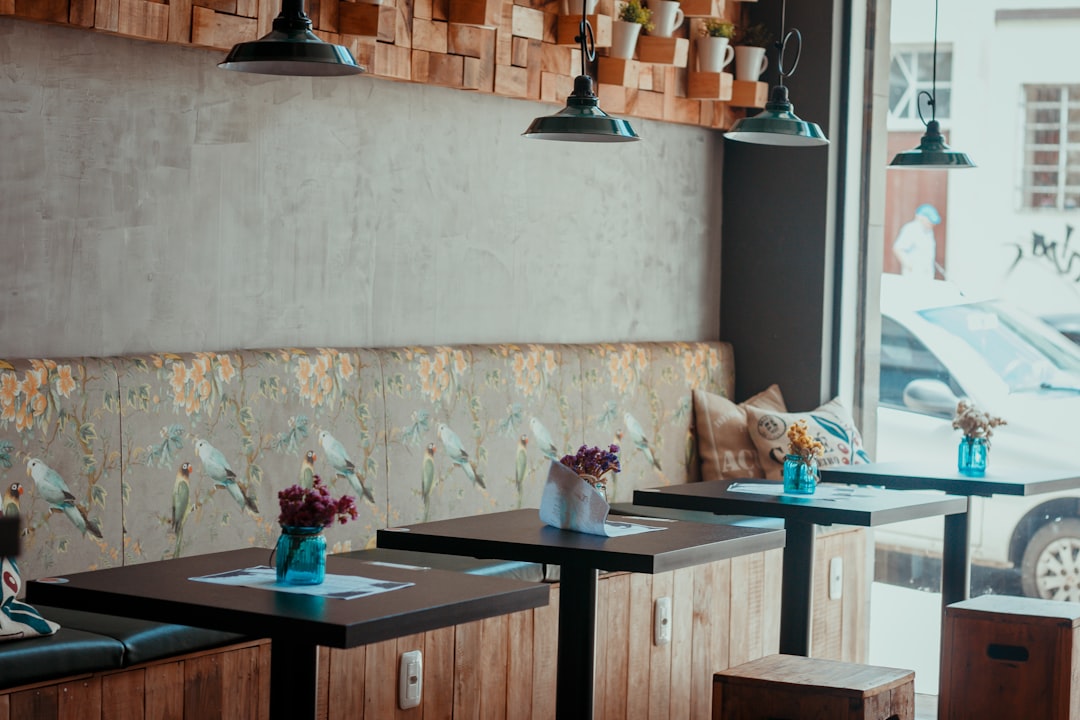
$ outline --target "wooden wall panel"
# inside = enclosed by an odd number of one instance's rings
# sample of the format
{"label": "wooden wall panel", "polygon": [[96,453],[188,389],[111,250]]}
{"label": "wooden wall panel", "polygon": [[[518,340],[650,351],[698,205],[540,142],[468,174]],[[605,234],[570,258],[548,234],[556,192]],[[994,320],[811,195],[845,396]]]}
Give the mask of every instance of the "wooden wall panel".
{"label": "wooden wall panel", "polygon": [[[380,5],[350,0],[306,0],[306,11],[322,39],[348,46],[371,74],[385,78],[432,84],[562,104],[572,88],[572,78],[580,73],[581,52],[572,39],[577,33],[577,19],[561,16],[559,0],[386,0]],[[238,42],[251,41],[268,33],[281,8],[279,0],[13,0],[0,0],[0,14],[170,43],[211,47],[225,52]],[[641,70],[610,83],[611,74],[598,92],[605,111],[650,119],[722,129],[747,112],[722,102],[687,98],[687,62],[693,23],[686,22],[672,39],[645,37],[638,43],[649,62],[639,63]],[[591,21],[602,64],[609,43],[616,0],[601,0]],[[722,18],[740,23],[745,14],[740,4],[712,1]],[[379,46],[357,45],[357,38],[377,38]],[[602,70],[594,63],[588,70],[595,80]]]}

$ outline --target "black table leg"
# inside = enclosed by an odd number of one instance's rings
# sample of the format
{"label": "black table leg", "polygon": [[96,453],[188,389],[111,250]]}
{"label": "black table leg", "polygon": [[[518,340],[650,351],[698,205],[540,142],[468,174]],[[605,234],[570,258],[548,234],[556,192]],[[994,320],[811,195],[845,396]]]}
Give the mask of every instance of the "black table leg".
{"label": "black table leg", "polygon": [[970,551],[968,514],[964,512],[945,516],[944,526],[942,570],[942,613],[947,605],[968,599],[970,591]]}
{"label": "black table leg", "polygon": [[556,720],[592,720],[594,707],[593,691],[594,686],[595,630],[598,577],[598,570],[562,565],[560,576],[556,703]]}
{"label": "black table leg", "polygon": [[810,650],[813,590],[814,586],[813,577],[815,537],[816,524],[789,518],[785,520],[786,542],[783,553],[781,616],[779,648],[781,654],[809,656]]}
{"label": "black table leg", "polygon": [[314,720],[316,712],[317,667],[318,647],[310,643],[293,641],[275,637],[271,644],[270,713],[271,720]]}

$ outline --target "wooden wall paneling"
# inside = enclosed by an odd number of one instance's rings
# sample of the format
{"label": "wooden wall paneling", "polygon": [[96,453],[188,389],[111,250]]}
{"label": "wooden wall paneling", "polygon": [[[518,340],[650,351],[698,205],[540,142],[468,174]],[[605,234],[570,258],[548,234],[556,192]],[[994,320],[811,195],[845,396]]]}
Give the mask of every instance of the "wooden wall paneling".
{"label": "wooden wall paneling", "polygon": [[193,9],[191,0],[170,0],[168,7],[169,12],[167,40],[172,43],[186,44],[193,43],[192,31]]}
{"label": "wooden wall paneling", "polygon": [[[353,720],[364,717],[366,683],[357,679],[366,678],[366,667],[367,649],[365,645],[349,649],[330,649],[327,656],[328,679],[326,696],[334,698],[332,703],[327,702],[327,720]],[[317,718],[322,716],[317,712]]]}
{"label": "wooden wall paneling", "polygon": [[[398,666],[397,643],[396,639],[392,639],[366,645],[366,654],[363,680],[365,687],[364,720],[386,720],[393,717],[397,703],[398,677]],[[358,679],[352,678],[353,683]]]}
{"label": "wooden wall paneling", "polygon": [[494,55],[495,29],[457,23],[446,23],[446,51],[452,54],[475,58],[481,58]]}
{"label": "wooden wall paneling", "polygon": [[502,615],[481,620],[480,676],[481,720],[502,720],[507,717],[508,653],[509,645],[508,630],[509,626],[507,616]]}
{"label": "wooden wall paneling", "polygon": [[[60,684],[58,688],[57,703],[58,720],[100,720],[105,717],[102,713],[102,692],[101,677],[94,676]],[[157,716],[165,720],[170,720],[172,716],[182,720],[182,716],[175,715],[171,716],[162,714]],[[1,719],[4,713],[0,712]]]}
{"label": "wooden wall paneling", "polygon": [[672,606],[672,624],[669,717],[673,720],[681,718],[685,719],[690,717],[691,702],[694,617],[693,607],[694,595],[694,567],[673,571]]}
{"label": "wooden wall paneling", "polygon": [[[118,28],[119,12],[119,0],[97,0],[95,8],[95,13],[94,28],[100,30],[115,32]],[[26,1],[24,0],[17,0],[17,6]]]}
{"label": "wooden wall paneling", "polygon": [[[659,720],[668,718],[672,659],[672,643],[657,646],[652,640],[652,631],[655,620],[655,603],[658,598],[665,597],[671,598],[674,584],[672,571],[653,575],[650,615],[648,625],[650,642],[649,663],[648,704],[650,720]],[[631,631],[640,632],[646,626],[635,626]]]}
{"label": "wooden wall paneling", "polygon": [[691,629],[689,681],[689,709],[685,716],[693,720],[709,720],[711,716],[711,693],[713,672],[727,667],[726,621],[722,622],[728,616],[730,605],[730,561],[722,561],[697,566],[693,568],[691,600]]}
{"label": "wooden wall paneling", "polygon": [[[414,0],[394,0],[394,41],[396,45],[402,46],[415,47],[413,38],[414,32],[413,26],[414,18]],[[444,19],[438,22],[446,23]]]}
{"label": "wooden wall paneling", "polygon": [[259,720],[261,686],[260,681],[259,648],[250,646],[226,652],[222,658],[222,671],[227,690],[223,695],[223,718],[234,718],[238,720]]}
{"label": "wooden wall paneling", "polygon": [[652,585],[656,576],[635,573],[630,575],[630,623],[627,630],[628,642],[627,720],[645,720],[649,719],[650,671],[652,640]]}
{"label": "wooden wall paneling", "polygon": [[[258,13],[259,5],[258,0],[236,0],[236,14],[245,17],[253,18],[258,17]],[[320,5],[320,27],[327,27],[321,23],[326,22],[329,7],[331,13],[334,18],[330,28],[336,30],[336,3],[329,2],[325,2]],[[174,0],[170,0],[171,5]]]}
{"label": "wooden wall paneling", "polygon": [[237,0],[192,0],[193,4],[227,14],[237,14]]}
{"label": "wooden wall paneling", "polygon": [[543,39],[545,23],[544,15],[542,11],[518,5],[510,5],[511,11],[511,31],[513,36],[539,40]]}
{"label": "wooden wall paneling", "polygon": [[214,717],[222,717],[223,678],[219,656],[209,654],[186,659],[184,663],[185,718]]}
{"label": "wooden wall paneling", "polygon": [[429,20],[433,19],[433,4],[432,0],[415,0],[413,6],[413,18]]}
{"label": "wooden wall paneling", "polygon": [[[8,695],[2,695],[0,698],[0,720],[10,720],[10,699]],[[0,0],[0,14],[4,14],[6,7],[4,4],[4,0]],[[13,0],[10,3],[13,10]]]}
{"label": "wooden wall paneling", "polygon": [[[317,648],[317,659],[315,697],[316,711],[315,716],[320,720],[328,720],[329,716],[330,679],[331,654],[333,649],[321,646]],[[362,703],[357,708],[357,716],[362,718]],[[266,702],[269,703],[269,691],[267,689]],[[260,674],[260,693],[261,689],[262,674]],[[269,670],[264,673],[268,680]],[[260,663],[263,657],[260,650]]]}
{"label": "wooden wall paneling", "polygon": [[629,94],[628,97],[628,106],[626,112],[640,117],[657,120],[663,120],[663,104],[664,100],[662,92],[658,92],[639,90],[634,96],[633,106],[629,105]]}
{"label": "wooden wall paneling", "polygon": [[164,4],[147,0],[121,0],[119,9],[118,26],[118,32],[125,35],[159,41],[165,41],[168,37],[169,7]]}
{"label": "wooden wall paneling", "polygon": [[548,606],[537,608],[533,611],[533,677],[532,720],[555,720],[555,710],[558,614],[560,588],[556,583],[549,587],[549,601]]}
{"label": "wooden wall paneling", "polygon": [[392,7],[385,8],[381,5],[373,5],[365,3],[338,2],[338,23],[339,31],[343,34],[376,37],[380,40],[387,42],[383,37],[385,35],[390,37],[389,43],[393,41],[393,36],[395,32],[396,10]]}
{"label": "wooden wall paneling", "polygon": [[15,14],[29,19],[57,23],[67,23],[70,9],[69,0],[15,0]]}
{"label": "wooden wall paneling", "polygon": [[480,714],[481,669],[481,621],[456,625],[454,673],[454,708],[453,717],[457,720],[479,720]]}
{"label": "wooden wall paneling", "polygon": [[872,551],[868,545],[868,529],[856,528],[847,533],[844,545],[843,564],[844,569],[843,592],[843,621],[841,631],[843,639],[842,660],[849,662],[866,663],[868,659],[868,607],[872,570],[867,569],[867,553]]}
{"label": "wooden wall paneling", "polygon": [[496,64],[495,68],[494,89],[495,94],[512,97],[525,98],[528,92],[528,71],[524,68]]}
{"label": "wooden wall paneling", "polygon": [[606,577],[599,580],[597,590],[594,641],[593,674],[592,689],[593,687],[594,717],[601,718],[607,718],[606,705],[606,681],[607,677],[603,667],[606,645],[618,633],[610,626],[609,611],[610,599],[608,595],[608,581]]}
{"label": "wooden wall paneling", "polygon": [[[448,53],[448,23],[441,21],[434,21],[414,18],[412,26],[412,46],[414,50],[423,50],[435,53]],[[455,53],[460,55],[465,53]]]}
{"label": "wooden wall paneling", "polygon": [[183,720],[184,696],[184,669],[182,661],[160,663],[149,666],[145,669],[146,690],[145,707],[147,717],[163,720]]}
{"label": "wooden wall paneling", "polygon": [[[264,669],[260,674],[259,680],[260,694],[260,710],[259,714],[260,720],[268,720],[270,716],[269,700],[270,696],[271,641],[267,639],[257,641],[258,648],[259,666]],[[323,648],[326,653],[320,652],[319,661],[323,667],[328,666],[329,648]]]}
{"label": "wooden wall paneling", "polygon": [[257,28],[257,37],[263,37],[271,31],[273,21],[279,13],[281,8],[280,0],[255,0],[257,4],[256,18],[258,23]]}
{"label": "wooden wall paneling", "polygon": [[387,43],[377,42],[375,46],[374,62],[370,66],[375,74],[396,79],[411,80],[411,50],[407,48],[401,48]]}
{"label": "wooden wall paneling", "polygon": [[429,690],[422,681],[421,692],[421,703],[413,708],[403,709],[399,707],[398,700],[399,687],[398,682],[402,657],[404,653],[419,649],[422,655],[422,664],[426,664],[427,659],[424,655],[425,645],[425,632],[397,638],[395,642],[396,647],[394,659],[392,666],[383,669],[380,682],[392,685],[394,700],[391,714],[385,716],[386,720],[424,720],[424,712],[423,695]]}
{"label": "wooden wall paneling", "polygon": [[[572,76],[543,72],[541,74],[541,89],[540,100],[546,102],[562,104],[571,93],[573,89],[573,80]],[[607,105],[601,100],[601,106],[606,109]]]}
{"label": "wooden wall paneling", "polygon": [[750,589],[748,584],[750,579],[749,557],[744,556],[730,559],[730,586],[731,590],[730,611],[728,618],[728,650],[729,666],[736,666],[754,658],[750,634]]}
{"label": "wooden wall paneling", "polygon": [[196,6],[192,8],[191,25],[191,42],[196,45],[215,48],[226,51],[238,43],[256,40],[258,23],[251,19],[217,13],[206,8]]}
{"label": "wooden wall paneling", "polygon": [[[335,0],[325,0],[320,4],[318,19],[312,18],[318,30],[329,32],[339,33],[340,3]],[[238,12],[237,14],[243,15],[246,13]],[[252,7],[253,11],[258,8]]]}
{"label": "wooden wall paneling", "polygon": [[596,86],[596,91],[599,99],[600,105],[606,112],[614,114],[625,114],[629,105],[628,98],[632,92],[635,96],[638,90],[617,85],[607,84],[600,84]]}
{"label": "wooden wall paneling", "polygon": [[523,720],[530,720],[532,708],[534,661],[533,642],[534,612],[530,610],[513,613],[507,616],[508,632],[507,638],[508,649],[506,705],[507,709],[507,717],[519,717]]}
{"label": "wooden wall paneling", "polygon": [[581,64],[581,52],[579,48],[555,45],[548,43],[542,43],[540,59],[541,71],[561,75],[573,77],[580,74]]}
{"label": "wooden wall paneling", "polygon": [[454,704],[454,650],[455,628],[451,626],[424,633],[423,662],[424,676],[422,694],[423,720],[452,720]]}
{"label": "wooden wall paneling", "polygon": [[[146,717],[144,698],[146,690],[145,679],[145,670],[115,673],[104,676],[101,680],[101,716],[113,720],[150,720]],[[221,713],[221,706],[218,705],[218,714],[224,717]]]}
{"label": "wooden wall paneling", "polygon": [[511,41],[511,65],[517,67],[524,68],[528,66],[528,58],[529,42],[527,38],[514,36]]}
{"label": "wooden wall paneling", "polygon": [[432,53],[413,49],[412,54],[412,80],[415,82],[459,88],[463,87],[464,77],[464,60],[463,56]]}
{"label": "wooden wall paneling", "polygon": [[767,550],[763,556],[764,574],[762,600],[762,619],[763,617],[761,656],[778,653],[779,649],[780,630],[782,577],[783,571],[783,549]]}
{"label": "wooden wall paneling", "polygon": [[[499,25],[505,7],[509,4],[504,0],[447,0],[447,19],[452,22],[493,27]],[[436,5],[433,5],[433,18],[439,17],[435,11]]]}
{"label": "wooden wall paneling", "polygon": [[53,685],[14,693],[10,697],[10,714],[13,719],[33,718],[37,720],[51,720],[58,718],[57,687]]}
{"label": "wooden wall paneling", "polygon": [[[71,0],[69,7],[69,12],[67,22],[73,25],[85,28],[93,28],[95,9],[95,4],[94,0]],[[5,2],[0,1],[0,15],[5,14],[9,14],[5,10]],[[12,13],[14,9],[14,0],[7,0],[6,4]]]}
{"label": "wooden wall paneling", "polygon": [[530,39],[527,45],[527,63],[526,67],[527,73],[527,96],[531,99],[540,99],[541,95],[542,61],[542,48],[543,44],[540,40]]}
{"label": "wooden wall paneling", "polygon": [[[15,14],[15,0],[0,0],[0,15],[11,15]],[[0,706],[0,720],[6,720],[5,716],[2,714],[7,705],[6,695],[5,697],[4,704]]]}
{"label": "wooden wall paneling", "polygon": [[608,577],[602,584],[602,595],[606,600],[606,616],[604,642],[603,646],[598,647],[598,656],[603,658],[603,675],[605,720],[625,720],[627,713],[627,700],[630,622],[630,573],[621,573]]}

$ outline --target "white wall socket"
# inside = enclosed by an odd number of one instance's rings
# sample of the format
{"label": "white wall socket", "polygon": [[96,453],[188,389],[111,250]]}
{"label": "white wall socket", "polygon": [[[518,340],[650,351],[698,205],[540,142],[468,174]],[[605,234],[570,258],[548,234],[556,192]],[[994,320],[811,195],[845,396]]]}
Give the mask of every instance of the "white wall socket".
{"label": "white wall socket", "polygon": [[422,655],[420,650],[414,650],[403,653],[400,658],[399,675],[399,708],[408,709],[418,706],[421,702],[423,678]]}
{"label": "white wall socket", "polygon": [[829,598],[834,600],[841,599],[842,595],[843,579],[843,566],[842,557],[838,556],[831,558],[829,566]]}
{"label": "white wall socket", "polygon": [[656,598],[654,605],[654,644],[658,646],[670,643],[671,639],[671,598],[668,596]]}

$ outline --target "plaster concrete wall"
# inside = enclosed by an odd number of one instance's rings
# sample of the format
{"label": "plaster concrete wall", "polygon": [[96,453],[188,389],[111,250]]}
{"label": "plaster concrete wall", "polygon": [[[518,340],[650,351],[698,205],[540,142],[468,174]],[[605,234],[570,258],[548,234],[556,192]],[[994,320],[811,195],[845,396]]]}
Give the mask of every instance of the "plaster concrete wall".
{"label": "plaster concrete wall", "polygon": [[705,129],[634,120],[643,143],[610,145],[532,141],[519,136],[534,116],[555,111],[548,105],[362,77],[330,79],[278,78],[217,70],[221,53],[0,18],[0,353],[3,358],[300,345],[389,345],[415,343],[716,339],[719,331],[721,135]]}

